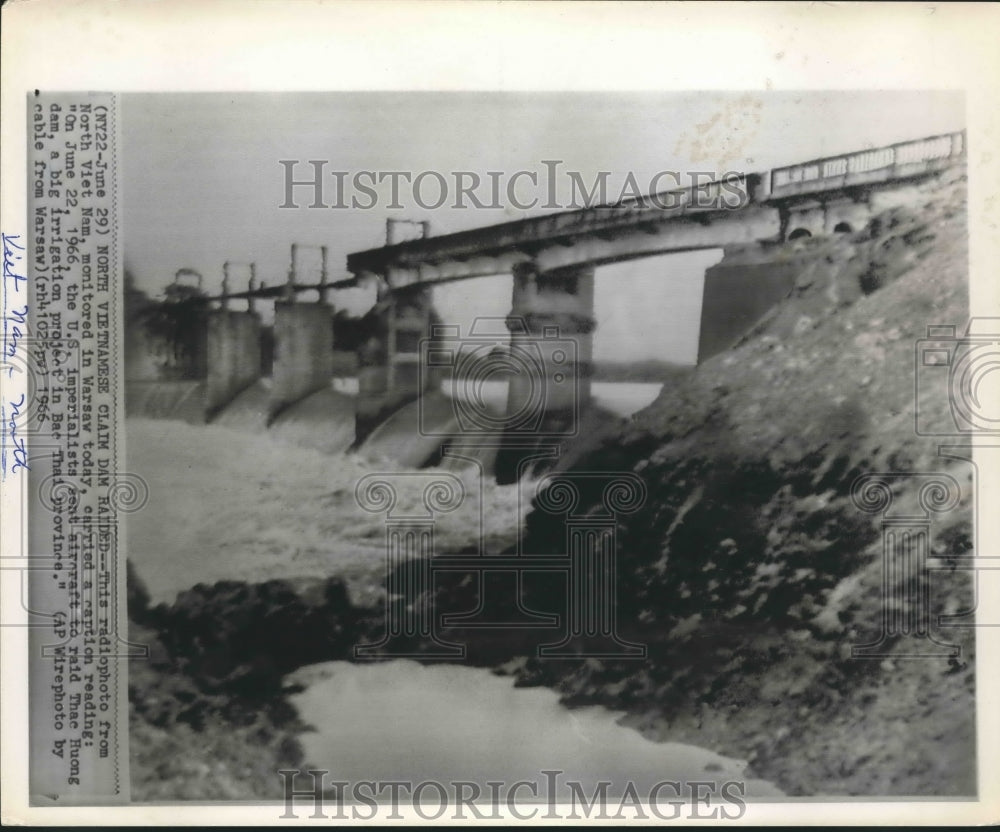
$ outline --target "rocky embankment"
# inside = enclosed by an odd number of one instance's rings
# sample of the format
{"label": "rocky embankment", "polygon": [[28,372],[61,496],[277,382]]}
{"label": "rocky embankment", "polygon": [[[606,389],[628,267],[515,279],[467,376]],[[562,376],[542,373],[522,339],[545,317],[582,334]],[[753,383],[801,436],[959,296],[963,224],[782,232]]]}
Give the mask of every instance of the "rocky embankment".
{"label": "rocky embankment", "polygon": [[[569,705],[597,703],[628,712],[628,722],[651,738],[688,742],[750,761],[753,773],[796,795],[968,795],[975,791],[974,646],[971,629],[935,631],[935,637],[963,647],[959,658],[907,658],[904,644],[891,639],[880,658],[852,659],[851,646],[877,640],[883,607],[881,518],[860,511],[851,499],[852,483],[863,473],[892,472],[895,504],[903,515],[918,509],[919,472],[947,472],[963,486],[960,505],[932,520],[933,554],[944,559],[970,554],[973,538],[969,465],[937,456],[937,438],[916,435],[913,408],[939,424],[951,418],[940,388],[921,388],[915,402],[914,349],[930,323],[963,326],[968,318],[965,182],[958,178],[924,186],[911,206],[886,211],[861,232],[761,249],[727,251],[727,261],[795,258],[803,263],[790,294],[739,344],[668,387],[650,408],[568,453],[565,465],[581,470],[630,471],[644,478],[649,494],[645,506],[619,523],[619,620],[623,636],[649,645],[648,661],[536,660],[526,641],[473,642],[474,662],[516,675],[519,684],[553,686]],[[132,663],[133,781],[136,799],[278,797],[276,769],[303,762],[295,736],[304,729],[282,690],[282,676],[301,664],[349,657],[350,645],[377,637],[382,621],[375,609],[357,609],[338,579],[228,583],[197,586],[168,605],[150,606],[137,588],[130,605],[137,640],[152,644],[151,661]],[[972,605],[967,572],[935,572],[930,603],[934,613],[959,613]],[[562,552],[564,525],[533,512],[527,520],[525,552]],[[476,584],[457,576],[441,588],[440,603],[458,612],[476,606]],[[537,597],[555,589],[542,583],[531,589]]]}
{"label": "rocky embankment", "polygon": [[[880,214],[864,232],[795,242],[767,254],[774,258],[806,256],[790,295],[732,350],[720,354],[668,389],[632,422],[578,453],[572,467],[583,470],[633,471],[644,479],[650,496],[642,510],[620,520],[620,617],[629,636],[650,644],[650,658],[638,670],[629,663],[582,661],[572,672],[530,661],[520,671],[525,680],[557,685],[573,701],[595,701],[628,708],[636,725],[654,736],[719,748],[750,760],[755,772],[794,794],[970,794],[975,788],[973,637],[970,630],[938,630],[936,638],[963,646],[961,658],[904,659],[909,648],[890,639],[883,658],[851,659],[851,646],[879,639],[883,599],[881,517],[861,512],[851,499],[851,486],[862,473],[894,472],[895,512],[918,515],[919,472],[949,472],[963,488],[961,503],[932,521],[933,554],[943,558],[969,554],[972,544],[970,465],[937,456],[938,437],[916,435],[914,407],[930,422],[945,423],[951,418],[943,388],[921,388],[915,403],[914,351],[929,324],[956,324],[962,333],[968,318],[964,181],[926,185],[915,204]],[[967,573],[935,573],[930,591],[933,613],[958,613],[972,606]],[[559,550],[562,527],[537,512],[528,517],[526,551]],[[732,263],[762,253],[735,250],[726,254]]]}
{"label": "rocky embankment", "polygon": [[129,569],[130,640],[148,646],[149,657],[129,663],[131,777],[133,801],[281,798],[278,770],[299,767],[304,763],[298,737],[306,728],[282,691],[282,675],[303,664],[343,655],[353,632],[354,615],[342,583],[337,578],[296,587],[284,580],[252,584],[232,581],[200,586],[179,595],[174,604],[151,606],[141,580]]}

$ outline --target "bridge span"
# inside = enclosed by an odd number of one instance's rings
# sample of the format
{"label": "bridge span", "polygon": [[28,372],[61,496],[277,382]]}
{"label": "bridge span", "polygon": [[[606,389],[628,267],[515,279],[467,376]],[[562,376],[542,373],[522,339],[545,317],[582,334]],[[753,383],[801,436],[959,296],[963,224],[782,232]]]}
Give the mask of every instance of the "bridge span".
{"label": "bridge span", "polygon": [[346,285],[373,277],[386,281],[393,289],[511,272],[517,263],[533,262],[540,273],[578,265],[598,265],[661,254],[753,242],[778,242],[797,228],[804,227],[812,233],[831,231],[839,223],[861,220],[870,212],[872,193],[944,169],[965,156],[965,133],[954,133],[797,164],[761,173],[736,174],[704,184],[652,194],[647,198],[556,213],[438,236],[430,236],[347,255],[347,269],[354,277],[337,285]]}
{"label": "bridge span", "polygon": [[[965,164],[965,134],[958,132],[815,160],[758,173],[731,175],[723,179],[614,204],[567,211],[438,236],[431,236],[350,254],[346,263],[353,282],[375,281],[387,317],[380,362],[368,362],[361,373],[358,421],[360,434],[401,403],[419,397],[435,379],[418,344],[430,334],[430,288],[437,284],[476,277],[511,274],[513,289],[509,327],[511,363],[520,369],[536,365],[541,379],[562,378],[567,393],[552,385],[545,405],[556,418],[571,399],[579,405],[589,402],[594,320],[594,281],[596,269],[611,263],[678,252],[757,244],[778,244],[794,238],[863,229],[873,214],[911,198],[914,184],[957,164]],[[517,414],[537,393],[538,380],[529,371],[511,374],[508,413]],[[566,351],[546,344],[552,339],[570,339],[575,347],[570,365],[555,366],[552,359]],[[761,283],[753,305],[774,304],[782,285]],[[720,306],[707,296],[712,287],[706,286],[706,309]]]}

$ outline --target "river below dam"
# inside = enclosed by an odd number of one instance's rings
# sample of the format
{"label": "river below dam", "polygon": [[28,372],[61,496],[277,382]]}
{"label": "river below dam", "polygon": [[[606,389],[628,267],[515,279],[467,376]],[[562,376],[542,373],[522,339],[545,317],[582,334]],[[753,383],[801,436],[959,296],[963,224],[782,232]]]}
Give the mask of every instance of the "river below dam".
{"label": "river below dam", "polygon": [[[570,799],[569,782],[575,782],[589,797],[603,780],[610,783],[608,795],[621,796],[630,783],[643,800],[663,781],[743,784],[747,799],[781,796],[779,788],[763,780],[745,780],[745,763],[688,744],[651,742],[633,729],[618,724],[619,714],[598,706],[569,709],[559,703],[559,695],[547,687],[515,688],[513,677],[499,676],[486,669],[452,665],[422,665],[412,660],[396,660],[373,664],[330,662],[301,668],[285,680],[303,689],[289,697],[304,721],[314,728],[300,737],[308,764],[330,772],[329,781],[434,781],[446,785],[459,781],[475,783],[488,795],[487,782],[499,781],[509,785],[524,780],[546,785],[545,771],[561,771],[549,796],[564,801]],[[659,798],[662,802],[678,796],[664,786]]]}
{"label": "river below dam", "polygon": [[[559,770],[563,791],[571,780],[590,796],[600,781],[610,781],[619,792],[631,782],[643,801],[660,781],[744,782],[744,763],[692,745],[652,741],[618,722],[621,714],[599,706],[567,708],[556,691],[543,687],[516,687],[514,676],[498,675],[488,668],[394,660],[372,663],[327,662],[300,667],[284,678],[288,697],[309,729],[298,735],[307,765],[331,771],[330,778],[346,781],[396,780],[489,782],[543,781],[545,770]],[[225,580],[258,583],[279,579],[310,582],[336,576],[345,580],[352,603],[360,608],[377,609],[385,579],[384,518],[360,511],[354,498],[355,484],[369,469],[357,456],[331,457],[231,428],[132,418],[127,423],[129,469],[149,483],[148,505],[131,517],[127,529],[129,558],[155,603],[171,604],[184,589]],[[479,537],[499,551],[514,541],[527,507],[516,486],[475,481],[483,495],[442,518],[435,531],[439,551],[456,551]],[[781,794],[771,783],[749,779],[744,786],[749,799]],[[422,492],[399,488],[400,509],[409,511],[422,500]],[[659,799],[676,799],[668,786]],[[481,516],[479,500],[491,507]]]}

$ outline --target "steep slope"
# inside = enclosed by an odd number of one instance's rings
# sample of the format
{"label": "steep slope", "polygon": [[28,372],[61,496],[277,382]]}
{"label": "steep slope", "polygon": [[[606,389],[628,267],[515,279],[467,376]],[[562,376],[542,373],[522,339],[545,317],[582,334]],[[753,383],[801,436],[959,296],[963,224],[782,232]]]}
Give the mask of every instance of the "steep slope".
{"label": "steep slope", "polygon": [[[728,250],[724,264],[802,261],[791,292],[742,342],[664,390],[657,401],[631,421],[571,456],[575,470],[636,472],[647,484],[649,496],[643,509],[619,521],[619,619],[627,637],[649,644],[648,662],[580,661],[572,671],[532,660],[519,669],[525,683],[557,684],[576,701],[600,701],[627,707],[648,733],[747,755],[757,772],[794,794],[967,794],[975,790],[972,631],[950,629],[934,636],[964,647],[959,659],[851,659],[851,646],[878,639],[883,602],[880,516],[861,512],[851,499],[851,486],[861,474],[892,471],[897,512],[918,513],[919,472],[949,472],[963,487],[958,507],[933,519],[934,555],[967,556],[972,545],[970,465],[937,456],[938,438],[916,435],[913,408],[940,424],[949,421],[949,405],[940,384],[914,393],[914,346],[930,324],[957,324],[961,333],[968,318],[964,180],[956,176],[922,185],[911,205],[881,213],[864,232],[832,238],[800,240],[771,250]],[[956,613],[971,606],[967,573],[933,575],[930,600],[935,612]],[[559,551],[565,533],[559,520],[537,512],[528,517],[527,551]],[[905,646],[889,641],[888,652],[900,657]],[[599,511],[599,494],[592,493],[588,511]]]}

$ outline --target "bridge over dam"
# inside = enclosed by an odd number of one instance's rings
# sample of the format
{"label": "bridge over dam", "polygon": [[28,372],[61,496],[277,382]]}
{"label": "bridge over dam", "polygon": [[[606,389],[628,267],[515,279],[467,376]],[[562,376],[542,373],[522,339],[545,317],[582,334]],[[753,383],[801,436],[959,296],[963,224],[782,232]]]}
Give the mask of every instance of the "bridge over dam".
{"label": "bridge over dam", "polygon": [[[726,258],[705,272],[698,361],[729,347],[790,291],[802,261],[783,244],[801,238],[864,230],[874,215],[912,200],[922,184],[966,163],[966,134],[957,132],[745,174],[608,205],[600,205],[391,244],[347,255],[348,278],[327,282],[325,260],[320,284],[295,283],[295,250],[286,286],[256,287],[212,299],[224,306],[209,315],[206,420],[224,413],[227,403],[257,381],[260,323],[252,305],[255,298],[275,298],[275,361],[266,405],[270,420],[299,401],[330,387],[332,372],[332,308],[325,300],[330,291],[375,283],[377,295],[370,338],[358,349],[358,392],[355,403],[354,442],[364,442],[393,415],[407,410],[406,429],[424,438],[427,450],[466,439],[477,443],[518,446],[521,439],[547,438],[555,444],[575,434],[591,402],[591,374],[595,320],[594,281],[601,268],[613,263],[703,249],[724,249]],[[512,284],[511,310],[505,319],[479,320],[470,332],[435,318],[432,288],[455,281],[509,274]],[[473,384],[499,374],[510,380],[506,411],[454,405],[438,393],[443,379],[460,375]],[[251,308],[246,312],[231,311],[229,303],[243,297]],[[298,293],[318,290],[319,302],[296,301]]]}

